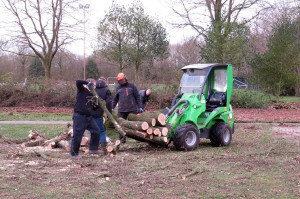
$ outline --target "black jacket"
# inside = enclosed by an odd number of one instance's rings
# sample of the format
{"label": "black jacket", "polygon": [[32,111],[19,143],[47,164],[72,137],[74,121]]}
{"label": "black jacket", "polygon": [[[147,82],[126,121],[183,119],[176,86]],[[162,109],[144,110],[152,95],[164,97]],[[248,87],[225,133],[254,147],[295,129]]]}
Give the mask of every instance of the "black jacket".
{"label": "black jacket", "polygon": [[139,93],[142,106],[143,110],[145,108],[146,102],[150,101],[149,100],[149,96],[146,95],[146,90],[140,90]]}
{"label": "black jacket", "polygon": [[126,82],[124,85],[120,85],[116,88],[116,92],[112,103],[112,108],[115,108],[117,103],[118,103],[118,112],[137,112],[137,108],[142,108],[142,107],[139,94],[137,89],[135,85],[127,82],[126,80]]}
{"label": "black jacket", "polygon": [[78,80],[76,81],[77,91],[76,100],[74,108],[74,112],[77,113],[84,115],[90,116],[91,114],[92,106],[92,102],[89,100],[91,99],[93,95],[92,94],[89,90],[84,87],[84,85],[88,84],[88,82],[84,80]]}
{"label": "black jacket", "polygon": [[[107,109],[111,112],[112,108],[112,98],[110,90],[107,87],[103,81],[99,80],[97,80],[96,83],[96,88],[95,90],[98,95],[101,99],[105,100]],[[93,111],[92,109],[92,116],[97,117],[102,117],[104,112],[102,108],[101,108],[99,104]]]}

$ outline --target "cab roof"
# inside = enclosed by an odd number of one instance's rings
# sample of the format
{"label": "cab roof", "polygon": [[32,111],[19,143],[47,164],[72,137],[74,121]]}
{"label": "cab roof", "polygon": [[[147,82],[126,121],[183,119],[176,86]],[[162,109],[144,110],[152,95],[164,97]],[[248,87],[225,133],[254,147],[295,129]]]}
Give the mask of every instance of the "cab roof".
{"label": "cab roof", "polygon": [[212,67],[223,66],[228,66],[229,64],[211,63],[207,63],[205,64],[194,64],[185,66],[182,68],[181,68],[182,70],[191,69],[203,69],[211,67],[212,69]]}

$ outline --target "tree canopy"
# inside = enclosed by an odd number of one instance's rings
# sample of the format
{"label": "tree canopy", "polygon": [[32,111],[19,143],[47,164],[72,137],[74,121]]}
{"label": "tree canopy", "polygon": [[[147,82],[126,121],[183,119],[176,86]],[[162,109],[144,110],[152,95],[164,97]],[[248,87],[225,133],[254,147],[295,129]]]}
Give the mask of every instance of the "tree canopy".
{"label": "tree canopy", "polygon": [[88,78],[98,79],[99,77],[99,72],[96,62],[92,59],[89,58],[86,66],[86,74]]}
{"label": "tree canopy", "polygon": [[127,66],[135,66],[136,72],[137,73],[142,63],[147,62],[151,63],[157,59],[162,59],[168,57],[168,43],[166,29],[161,24],[161,23],[153,19],[145,13],[143,8],[140,2],[137,2],[128,8],[114,4],[112,6],[109,11],[105,16],[103,20],[100,21],[98,29],[99,37],[99,46],[102,53],[111,60],[119,63],[120,71],[121,71]]}
{"label": "tree canopy", "polygon": [[257,58],[258,61],[253,65],[254,71],[258,78],[260,87],[267,92],[275,95],[278,103],[279,97],[288,88],[295,88],[297,81],[299,81],[299,77],[296,70],[300,67],[300,41],[298,28],[300,23],[296,20],[292,20],[290,17],[282,16],[277,25],[273,29],[273,34],[269,37],[267,45],[268,49],[262,56]]}

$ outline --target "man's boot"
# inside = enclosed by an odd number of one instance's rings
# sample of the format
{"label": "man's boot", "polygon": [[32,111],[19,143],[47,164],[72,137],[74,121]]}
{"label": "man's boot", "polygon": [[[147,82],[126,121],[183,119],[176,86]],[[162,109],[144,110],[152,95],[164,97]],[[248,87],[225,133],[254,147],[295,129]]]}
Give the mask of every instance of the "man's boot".
{"label": "man's boot", "polygon": [[106,146],[107,148],[107,143],[106,142],[102,142],[101,145],[102,153],[103,155],[107,155],[107,149]]}

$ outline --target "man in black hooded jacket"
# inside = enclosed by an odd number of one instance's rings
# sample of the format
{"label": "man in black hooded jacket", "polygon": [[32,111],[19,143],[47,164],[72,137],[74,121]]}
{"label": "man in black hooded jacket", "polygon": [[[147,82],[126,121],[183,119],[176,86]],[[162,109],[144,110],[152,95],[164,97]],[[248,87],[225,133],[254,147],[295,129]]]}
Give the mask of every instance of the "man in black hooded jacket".
{"label": "man in black hooded jacket", "polygon": [[89,147],[89,154],[98,154],[99,140],[99,128],[96,123],[93,119],[91,115],[92,108],[93,106],[91,101],[92,95],[88,88],[89,86],[93,86],[93,83],[85,80],[77,80],[76,83],[77,90],[76,101],[74,108],[73,119],[73,136],[71,142],[71,147],[70,152],[72,157],[79,158],[78,154],[80,146],[81,140],[86,129],[91,132],[91,139]]}
{"label": "man in black hooded jacket", "polygon": [[[104,112],[102,108],[99,105],[95,108],[97,109],[92,110],[91,115],[92,113],[93,118],[96,122],[100,130],[100,142],[103,153],[103,155],[106,155],[107,153],[106,144],[106,137],[105,130],[103,122],[103,114]],[[105,82],[100,80],[97,80],[96,82],[96,86],[95,91],[101,99],[105,100],[106,104],[106,108],[111,112],[112,108],[112,98],[110,90],[109,90],[105,84]]]}

